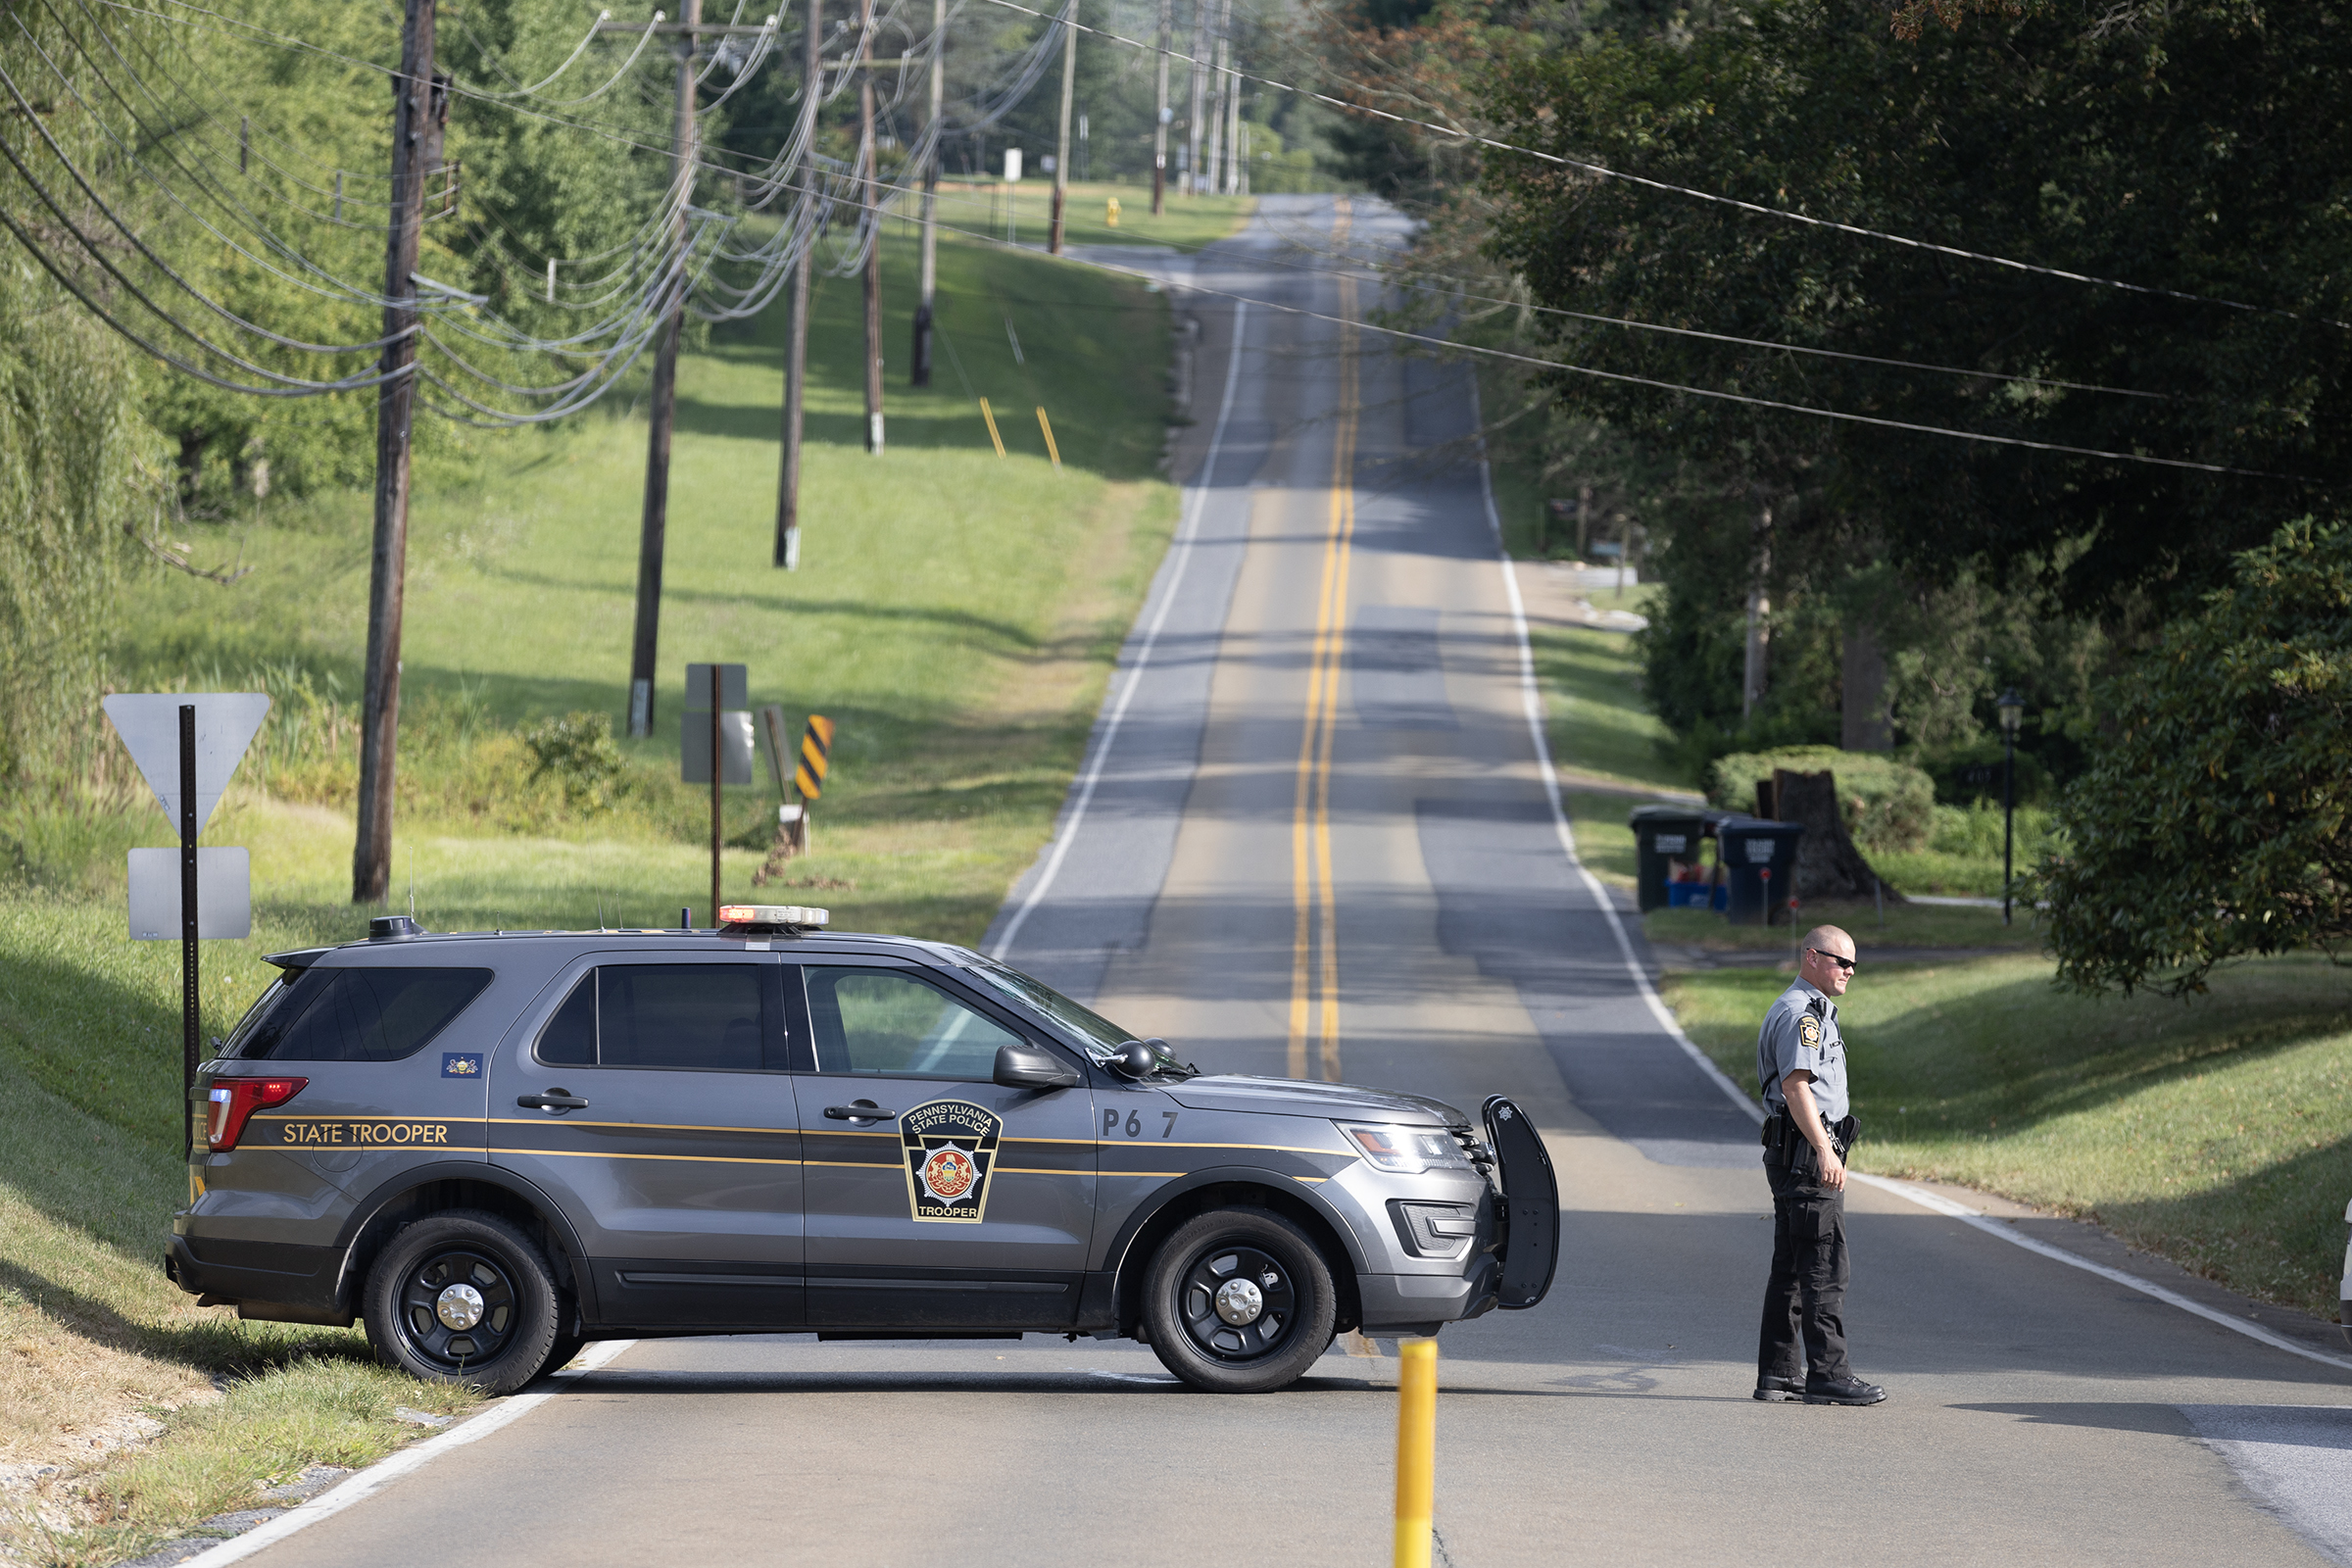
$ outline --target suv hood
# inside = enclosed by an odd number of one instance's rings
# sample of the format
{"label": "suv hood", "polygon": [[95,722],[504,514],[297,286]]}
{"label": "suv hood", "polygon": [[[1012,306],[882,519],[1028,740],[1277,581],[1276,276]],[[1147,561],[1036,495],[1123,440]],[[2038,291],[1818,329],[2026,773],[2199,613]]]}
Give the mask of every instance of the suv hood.
{"label": "suv hood", "polygon": [[1191,1108],[1245,1112],[1374,1119],[1421,1125],[1466,1125],[1469,1119],[1459,1109],[1428,1098],[1348,1084],[1233,1074],[1200,1076],[1167,1087],[1164,1092],[1177,1102]]}

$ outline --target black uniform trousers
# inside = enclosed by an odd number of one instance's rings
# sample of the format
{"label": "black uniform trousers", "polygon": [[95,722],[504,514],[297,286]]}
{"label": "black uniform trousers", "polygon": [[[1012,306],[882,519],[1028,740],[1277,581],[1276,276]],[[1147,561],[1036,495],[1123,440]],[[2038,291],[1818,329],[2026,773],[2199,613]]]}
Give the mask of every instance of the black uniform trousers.
{"label": "black uniform trousers", "polygon": [[[1758,1376],[1820,1382],[1851,1376],[1841,1315],[1849,1266],[1843,1215],[1843,1192],[1823,1187],[1808,1158],[1800,1171],[1767,1161],[1765,1168],[1774,1200],[1774,1250],[1763,1309],[1758,1357]],[[1800,1337],[1805,1366],[1798,1365]]]}

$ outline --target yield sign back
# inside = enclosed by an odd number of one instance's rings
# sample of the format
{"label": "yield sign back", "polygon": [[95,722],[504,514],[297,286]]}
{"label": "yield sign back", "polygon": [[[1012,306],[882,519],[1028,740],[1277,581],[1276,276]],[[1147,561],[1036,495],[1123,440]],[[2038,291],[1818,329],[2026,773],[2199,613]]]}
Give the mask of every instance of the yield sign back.
{"label": "yield sign back", "polygon": [[182,706],[195,707],[196,817],[199,833],[209,820],[230,777],[265,719],[271,699],[264,693],[118,694],[104,699],[102,706],[176,831],[179,819],[179,710]]}

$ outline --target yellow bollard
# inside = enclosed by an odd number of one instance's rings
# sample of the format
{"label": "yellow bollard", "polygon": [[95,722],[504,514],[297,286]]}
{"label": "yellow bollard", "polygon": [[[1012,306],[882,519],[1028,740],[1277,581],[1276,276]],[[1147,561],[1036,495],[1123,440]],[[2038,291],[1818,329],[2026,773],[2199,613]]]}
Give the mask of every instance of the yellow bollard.
{"label": "yellow bollard", "polygon": [[987,399],[983,397],[979,401],[981,411],[998,457],[1003,459],[1007,455]]}
{"label": "yellow bollard", "polygon": [[1042,406],[1038,406],[1036,411],[1054,467],[1057,473],[1061,466],[1057,448],[1047,413]]}
{"label": "yellow bollard", "polygon": [[1106,226],[1118,227],[1122,205],[1118,197],[1112,196],[1106,199]]}
{"label": "yellow bollard", "polygon": [[1431,1568],[1434,1508],[1434,1458],[1437,1347],[1433,1339],[1416,1339],[1399,1343],[1398,1413],[1394,1560],[1395,1568]]}

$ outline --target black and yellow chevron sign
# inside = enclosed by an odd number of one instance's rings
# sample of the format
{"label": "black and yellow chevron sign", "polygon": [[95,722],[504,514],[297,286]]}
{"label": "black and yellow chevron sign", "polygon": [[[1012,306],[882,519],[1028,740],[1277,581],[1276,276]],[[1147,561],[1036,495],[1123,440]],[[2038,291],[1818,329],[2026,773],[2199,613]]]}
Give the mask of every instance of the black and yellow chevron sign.
{"label": "black and yellow chevron sign", "polygon": [[822,715],[810,714],[800,748],[794,782],[802,798],[807,801],[819,800],[829,765],[829,754],[834,732],[833,721]]}

